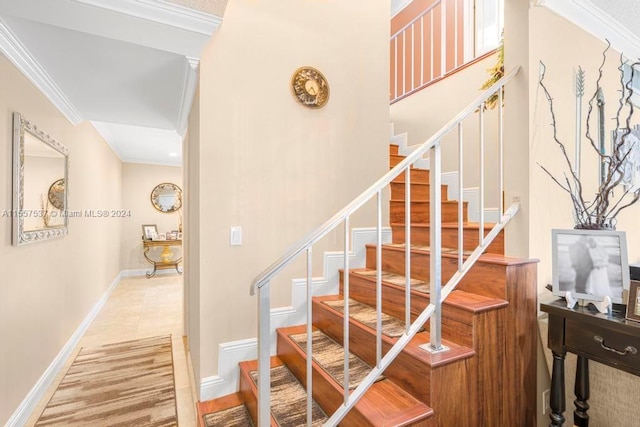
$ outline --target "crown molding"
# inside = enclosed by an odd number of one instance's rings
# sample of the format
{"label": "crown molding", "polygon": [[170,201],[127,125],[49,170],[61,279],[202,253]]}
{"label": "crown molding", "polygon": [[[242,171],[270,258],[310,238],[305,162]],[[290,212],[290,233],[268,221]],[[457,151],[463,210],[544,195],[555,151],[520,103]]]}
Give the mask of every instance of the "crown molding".
{"label": "crown molding", "polygon": [[4,21],[0,17],[0,50],[37,88],[41,92],[58,108],[73,125],[76,125],[83,121],[83,117],[44,69],[37,61],[9,28]]}
{"label": "crown molding", "polygon": [[197,82],[199,60],[196,58],[186,57],[185,64],[184,79],[183,83],[181,100],[176,125],[176,131],[179,136],[184,136],[187,127],[188,119],[195,93]]}
{"label": "crown molding", "polygon": [[162,0],[70,0],[76,3],[99,8],[110,11],[174,27],[209,36],[218,29],[222,22],[222,18],[214,15],[209,14]]}
{"label": "crown molding", "polygon": [[604,11],[596,6],[590,0],[536,0],[534,6],[541,6],[549,9],[559,15],[574,23],[586,31],[603,40],[609,40],[612,47],[623,54],[626,58],[640,58],[640,38],[623,26]]}

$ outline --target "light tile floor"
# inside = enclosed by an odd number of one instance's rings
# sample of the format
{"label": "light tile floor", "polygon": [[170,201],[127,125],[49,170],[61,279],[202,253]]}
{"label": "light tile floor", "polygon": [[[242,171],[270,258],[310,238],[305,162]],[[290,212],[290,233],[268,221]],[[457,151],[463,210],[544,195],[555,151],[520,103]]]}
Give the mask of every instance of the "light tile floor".
{"label": "light tile floor", "polygon": [[32,415],[27,425],[33,426],[79,351],[83,347],[90,347],[143,338],[171,334],[173,347],[174,371],[177,403],[178,421],[180,427],[189,427],[196,426],[195,400],[189,378],[186,352],[183,337],[183,294],[182,277],[175,274],[157,276],[153,278],[139,277],[123,279],[112,293],[104,306],[83,337],[62,371],[56,379]]}

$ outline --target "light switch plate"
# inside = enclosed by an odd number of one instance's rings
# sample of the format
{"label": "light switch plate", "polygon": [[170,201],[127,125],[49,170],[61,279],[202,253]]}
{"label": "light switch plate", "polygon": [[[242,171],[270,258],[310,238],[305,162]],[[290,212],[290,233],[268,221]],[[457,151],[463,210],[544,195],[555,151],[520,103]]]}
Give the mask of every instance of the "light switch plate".
{"label": "light switch plate", "polygon": [[233,246],[237,246],[242,245],[242,228],[239,226],[232,226],[230,229],[230,245]]}

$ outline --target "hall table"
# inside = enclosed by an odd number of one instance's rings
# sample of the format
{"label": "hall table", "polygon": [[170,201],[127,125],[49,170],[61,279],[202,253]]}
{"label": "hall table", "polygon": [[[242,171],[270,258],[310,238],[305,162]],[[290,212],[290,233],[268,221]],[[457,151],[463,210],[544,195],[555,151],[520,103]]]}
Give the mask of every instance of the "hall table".
{"label": "hall table", "polygon": [[[182,256],[177,258],[173,258],[173,252],[171,252],[171,247],[181,247],[183,241],[179,240],[143,240],[143,254],[146,260],[153,265],[153,272],[146,272],[146,277],[150,278],[154,276],[158,270],[173,268],[181,275],[182,273],[177,266],[182,262]],[[163,249],[160,255],[160,260],[158,261],[152,259],[148,256],[150,249],[156,247],[162,247]]]}
{"label": "hall table", "polygon": [[624,313],[615,311],[611,314],[601,314],[590,304],[584,307],[578,306],[572,309],[568,309],[563,298],[547,304],[541,303],[541,311],[549,313],[548,346],[553,354],[552,378],[550,396],[550,427],[559,427],[564,425],[565,397],[564,364],[566,352],[577,354],[577,363],[576,367],[574,425],[580,427],[588,427],[589,423],[588,409],[589,387],[589,374],[588,363],[590,359],[635,375],[640,376],[640,324],[626,319]]}

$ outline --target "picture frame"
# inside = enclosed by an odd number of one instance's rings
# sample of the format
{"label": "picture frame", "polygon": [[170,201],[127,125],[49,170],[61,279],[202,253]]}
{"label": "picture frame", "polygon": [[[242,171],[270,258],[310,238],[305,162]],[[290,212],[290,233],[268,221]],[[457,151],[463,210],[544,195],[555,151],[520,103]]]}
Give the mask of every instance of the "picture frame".
{"label": "picture frame", "polygon": [[155,237],[153,236],[158,234],[158,233],[156,224],[145,224],[147,225],[142,225],[143,237],[144,240],[151,240]]}
{"label": "picture frame", "polygon": [[630,280],[629,296],[626,314],[626,319],[638,322],[640,322],[640,281]]}
{"label": "picture frame", "polygon": [[612,303],[623,304],[623,290],[628,290],[630,281],[626,240],[626,233],[622,231],[606,230],[567,230],[553,229],[552,234],[552,291],[554,295],[564,297],[568,291],[574,298],[595,301],[602,301],[606,295],[611,298]]}

